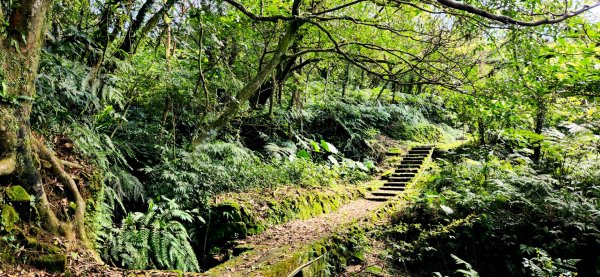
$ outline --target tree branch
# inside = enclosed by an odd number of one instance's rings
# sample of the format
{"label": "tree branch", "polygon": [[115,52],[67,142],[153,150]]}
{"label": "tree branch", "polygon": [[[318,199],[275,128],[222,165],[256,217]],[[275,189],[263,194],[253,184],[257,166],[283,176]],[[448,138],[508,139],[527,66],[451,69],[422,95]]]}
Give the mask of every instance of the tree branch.
{"label": "tree branch", "polygon": [[551,24],[558,23],[567,19],[578,15],[593,8],[600,6],[600,0],[591,6],[587,5],[580,9],[572,12],[566,12],[560,16],[555,18],[546,18],[536,21],[523,21],[515,19],[514,18],[502,15],[498,15],[475,7],[468,4],[463,3],[452,0],[435,0],[444,6],[448,7],[453,9],[460,10],[473,14],[481,16],[485,18],[504,23],[505,24],[509,24],[523,26],[537,26],[547,24]]}
{"label": "tree branch", "polygon": [[[289,21],[297,19],[296,16],[284,16],[280,15],[272,16],[260,16],[255,14],[251,12],[242,4],[234,0],[223,0],[228,3],[247,16],[256,21],[270,22],[285,21]],[[295,1],[298,2],[300,1]]]}

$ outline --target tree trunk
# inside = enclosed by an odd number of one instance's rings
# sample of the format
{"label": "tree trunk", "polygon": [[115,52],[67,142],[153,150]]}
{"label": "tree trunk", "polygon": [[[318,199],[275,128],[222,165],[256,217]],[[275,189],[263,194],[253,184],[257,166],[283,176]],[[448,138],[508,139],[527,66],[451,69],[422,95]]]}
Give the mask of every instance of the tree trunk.
{"label": "tree trunk", "polygon": [[[13,184],[20,185],[35,196],[36,208],[40,220],[45,229],[53,233],[63,233],[69,240],[76,236],[88,247],[84,224],[85,203],[74,180],[66,173],[60,160],[39,140],[32,135],[30,123],[30,115],[32,107],[32,100],[35,95],[35,82],[38,72],[48,15],[53,0],[22,0],[13,2],[10,14],[5,15],[8,20],[0,13],[0,19],[9,23],[5,30],[0,30],[0,44],[0,81],[3,85],[2,92],[0,96],[0,176],[8,176]],[[71,198],[77,206],[72,222],[60,222],[50,208],[47,197],[44,191],[41,174],[37,169],[40,163],[39,159],[43,159],[51,165],[52,172],[71,194]]]}
{"label": "tree trunk", "polygon": [[349,61],[346,65],[345,74],[345,76],[342,87],[342,98],[344,98],[346,93],[348,84],[350,80],[350,64]]}
{"label": "tree trunk", "polygon": [[47,199],[42,186],[42,180],[34,162],[31,141],[30,115],[32,106],[32,99],[35,94],[35,80],[37,75],[47,16],[52,0],[24,0],[13,3],[12,13],[7,15],[9,24],[6,28],[6,37],[0,37],[0,77],[6,89],[0,103],[0,155],[2,155],[0,168],[4,168],[0,175],[11,175],[27,190],[35,195],[37,201],[39,213],[44,224],[49,230],[54,231],[58,230],[58,221],[54,215],[47,211]]}
{"label": "tree trunk", "polygon": [[484,119],[481,117],[479,117],[477,125],[478,129],[479,143],[481,145],[485,145],[485,133],[486,129]]}
{"label": "tree trunk", "polygon": [[252,80],[241,89],[236,98],[229,101],[225,104],[224,110],[216,121],[211,124],[208,129],[200,133],[198,137],[193,140],[192,146],[195,146],[203,142],[212,134],[219,132],[237,113],[241,107],[242,104],[247,102],[248,100],[260,87],[277,66],[293,41],[295,36],[301,25],[300,22],[293,21],[288,24],[285,34],[280,40],[277,47],[271,59],[257,74]]}
{"label": "tree trunk", "polygon": [[[535,121],[534,132],[539,135],[542,135],[546,117],[546,113],[547,109],[545,101],[541,97],[537,102],[537,109]],[[537,163],[541,160],[541,148],[542,140],[534,143],[532,160]]]}
{"label": "tree trunk", "polygon": [[388,85],[389,81],[386,81],[380,90],[380,91],[377,96],[376,101],[379,101],[384,91]]}

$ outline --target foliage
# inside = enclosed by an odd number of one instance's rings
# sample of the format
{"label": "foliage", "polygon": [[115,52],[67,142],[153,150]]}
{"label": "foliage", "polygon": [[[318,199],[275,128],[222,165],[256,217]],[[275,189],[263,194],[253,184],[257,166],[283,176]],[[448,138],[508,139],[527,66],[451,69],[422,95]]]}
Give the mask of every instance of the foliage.
{"label": "foliage", "polygon": [[[450,136],[443,130],[430,124],[421,111],[426,111],[425,105],[420,108],[414,107],[410,101],[405,104],[385,105],[346,99],[345,101],[330,101],[322,103],[318,102],[307,107],[300,113],[292,111],[282,114],[278,114],[275,119],[275,127],[280,128],[280,132],[285,136],[299,139],[300,143],[309,144],[312,140],[320,144],[321,139],[333,145],[348,158],[359,160],[369,159],[376,160],[380,157],[382,149],[379,143],[379,136],[384,135],[394,139],[409,140],[432,143],[444,140]],[[314,148],[307,145],[301,148],[308,150]]]}
{"label": "foliage", "polygon": [[[598,246],[596,238],[600,233],[598,218],[600,214],[600,205],[595,195],[596,187],[589,180],[567,171],[559,180],[535,170],[522,156],[485,149],[481,151],[471,148],[443,157],[449,161],[439,160],[440,168],[427,183],[423,195],[413,200],[415,205],[398,215],[395,226],[387,231],[397,259],[405,263],[409,271],[424,275],[422,264],[427,263],[432,270],[446,270],[446,264],[431,264],[431,260],[444,261],[441,256],[451,254],[460,255],[483,275],[500,275],[521,276],[527,272],[541,276],[570,276],[575,272],[593,275],[599,272],[597,265],[600,259],[594,250]],[[585,158],[585,168],[596,166],[598,160]],[[523,244],[533,245],[524,249]]]}
{"label": "foliage", "polygon": [[[313,187],[326,186],[335,182],[343,180],[350,182],[357,182],[368,178],[367,174],[360,168],[350,161],[335,165],[314,162],[310,160],[299,158],[275,160],[266,163],[249,150],[232,143],[216,142],[214,143],[201,145],[192,152],[183,151],[179,153],[175,159],[170,159],[165,154],[163,163],[156,167],[146,169],[153,181],[149,184],[152,191],[158,195],[164,195],[175,200],[185,207],[195,208],[206,207],[210,196],[221,192],[238,191],[254,188],[271,188],[282,185],[294,185],[304,187]],[[270,149],[275,152],[286,152],[280,147],[271,144]]]}
{"label": "foliage", "polygon": [[522,244],[521,249],[524,252],[534,252],[536,256],[530,259],[524,257],[523,264],[524,268],[528,269],[533,276],[539,277],[556,276],[563,276],[567,277],[572,276],[577,276],[577,272],[571,270],[576,270],[576,263],[580,260],[574,259],[563,260],[559,258],[555,259],[549,256],[547,252],[542,249],[528,247]]}
{"label": "foliage", "polygon": [[204,220],[196,215],[197,211],[190,211],[182,210],[175,200],[165,199],[155,204],[151,200],[146,214],[138,212],[127,215],[119,228],[113,228],[110,235],[112,239],[105,241],[106,245],[102,246],[107,249],[104,258],[115,262],[128,269],[145,269],[149,268],[166,269],[177,269],[196,273],[200,270],[197,258],[191,245],[185,224],[190,224],[197,220]]}
{"label": "foliage", "polygon": [[[506,28],[507,20],[498,21],[474,9],[510,17],[516,20],[560,19],[561,13],[581,9],[584,2],[539,0],[516,1],[462,1],[472,9],[457,9],[440,2],[317,1],[309,4],[304,1],[257,0],[239,1],[107,1],[55,0],[43,37],[42,49],[19,48],[30,32],[10,28],[17,20],[8,20],[23,1],[1,1],[0,8],[0,109],[12,112],[17,107],[24,107],[18,123],[50,142],[65,137],[70,147],[55,146],[57,156],[74,159],[103,173],[102,192],[89,201],[87,224],[107,260],[131,268],[177,268],[198,271],[191,258],[186,229],[193,210],[207,212],[209,200],[219,193],[290,185],[315,188],[339,182],[350,185],[369,179],[389,147],[399,141],[440,144],[471,133],[484,146],[446,157],[439,176],[428,184],[427,194],[418,199],[415,211],[432,220],[427,228],[431,237],[453,233],[467,234],[479,227],[495,242],[503,240],[514,245],[523,241],[510,236],[526,226],[542,232],[536,246],[549,256],[527,257],[531,266],[572,255],[586,243],[565,240],[595,235],[600,165],[597,160],[600,113],[598,109],[599,24],[588,17],[578,17],[562,23],[531,28]],[[42,53],[38,69],[12,65],[18,57],[4,57],[12,49]],[[18,80],[35,81],[35,90],[26,95],[8,79],[11,69]],[[159,197],[169,198],[141,213],[142,202]],[[0,140],[0,161],[13,149]],[[430,245],[416,251],[422,257],[432,255]],[[436,229],[433,223],[454,224],[452,229]],[[212,136],[191,146],[205,131]],[[175,245],[166,247],[159,241],[171,239]],[[576,266],[591,268],[585,259]],[[37,60],[24,56],[22,60],[37,64]],[[456,253],[471,263],[472,256]],[[242,94],[255,95],[248,102]],[[111,234],[119,238],[111,245]],[[293,3],[300,3],[295,15]],[[552,223],[574,231],[553,227]],[[0,126],[0,137],[7,128]],[[175,253],[166,258],[164,251]]]}
{"label": "foliage", "polygon": [[[469,263],[459,258],[458,256],[451,254],[452,259],[455,261],[456,265],[462,265],[466,268],[464,269],[460,269],[456,270],[456,273],[458,273],[465,277],[479,277],[479,275],[472,267]],[[438,272],[434,272],[434,276],[440,277],[444,276],[442,274]]]}
{"label": "foliage", "polygon": [[417,124],[419,125],[410,126],[405,132],[405,139],[412,141],[423,143],[432,143],[445,142],[449,140],[448,136],[443,129],[432,124]]}

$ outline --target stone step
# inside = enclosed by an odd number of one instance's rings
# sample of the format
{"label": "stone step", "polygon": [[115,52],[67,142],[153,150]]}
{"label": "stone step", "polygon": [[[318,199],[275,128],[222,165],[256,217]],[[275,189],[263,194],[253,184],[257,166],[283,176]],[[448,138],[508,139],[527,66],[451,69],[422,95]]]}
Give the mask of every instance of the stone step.
{"label": "stone step", "polygon": [[412,178],[412,177],[416,176],[416,172],[402,172],[400,173],[393,173],[392,172],[391,177],[408,177]]}
{"label": "stone step", "polygon": [[415,173],[419,172],[419,170],[418,168],[408,167],[399,167],[393,172],[398,173],[407,173],[405,172]]}
{"label": "stone step", "polygon": [[429,156],[425,154],[412,155],[412,154],[410,155],[405,155],[401,157],[404,159],[425,159]]}
{"label": "stone step", "polygon": [[403,156],[402,159],[405,160],[425,160],[427,156],[423,156],[425,155],[421,156]]}
{"label": "stone step", "polygon": [[415,146],[417,147],[413,147],[409,150],[430,150],[434,147],[428,146]]}
{"label": "stone step", "polygon": [[370,196],[372,197],[367,197],[366,200],[377,202],[385,202],[389,200],[391,198],[384,197],[380,197]]}
{"label": "stone step", "polygon": [[405,154],[429,154],[431,151],[431,149],[412,149],[407,151],[409,152],[407,153]]}
{"label": "stone step", "polygon": [[402,163],[407,164],[421,163],[425,160],[423,159],[402,159],[401,161],[401,165]]}
{"label": "stone step", "polygon": [[401,163],[396,166],[398,168],[410,168],[410,167],[418,169],[422,167],[423,163],[424,162],[409,162],[405,163]]}
{"label": "stone step", "polygon": [[405,187],[381,187],[380,190],[383,191],[404,191],[405,189]]}
{"label": "stone step", "polygon": [[397,167],[396,165],[395,173],[404,173],[408,172],[411,173],[416,173],[420,170],[421,166],[413,166],[415,165],[409,166],[405,165],[403,166],[398,165]]}
{"label": "stone step", "polygon": [[389,180],[395,182],[408,182],[413,178],[411,177],[390,177]]}
{"label": "stone step", "polygon": [[408,161],[406,162],[402,161],[397,165],[400,166],[404,165],[409,166],[417,166],[421,164],[423,162],[421,161],[418,162],[414,161]]}
{"label": "stone step", "polygon": [[403,166],[406,167],[420,168],[423,164],[422,162],[408,162],[406,163],[400,163],[397,167],[399,168]]}
{"label": "stone step", "polygon": [[393,197],[397,195],[399,193],[395,192],[386,192],[379,191],[375,192],[370,193],[374,196],[389,197]]}
{"label": "stone step", "polygon": [[405,182],[388,182],[383,185],[384,186],[405,186],[409,183]]}

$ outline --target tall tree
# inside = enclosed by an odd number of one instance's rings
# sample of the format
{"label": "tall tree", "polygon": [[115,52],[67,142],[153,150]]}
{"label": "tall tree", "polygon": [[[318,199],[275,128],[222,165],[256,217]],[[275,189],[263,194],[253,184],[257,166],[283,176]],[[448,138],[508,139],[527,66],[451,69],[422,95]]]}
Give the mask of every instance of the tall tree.
{"label": "tall tree", "polygon": [[[35,82],[38,72],[40,61],[41,50],[44,44],[44,35],[49,18],[52,0],[20,0],[2,6],[0,13],[0,22],[4,23],[0,30],[0,81],[2,85],[0,101],[0,176],[12,177],[13,183],[22,185],[35,196],[36,206],[42,222],[46,229],[52,232],[61,233],[70,238],[77,238],[85,242],[87,241],[84,226],[85,203],[74,180],[65,172],[62,162],[37,138],[31,133],[30,116],[32,105],[32,101],[35,96]],[[37,157],[46,161],[52,166],[52,171],[71,193],[71,198],[77,206],[73,222],[69,223],[59,221],[54,213],[50,208],[38,167]]]}

